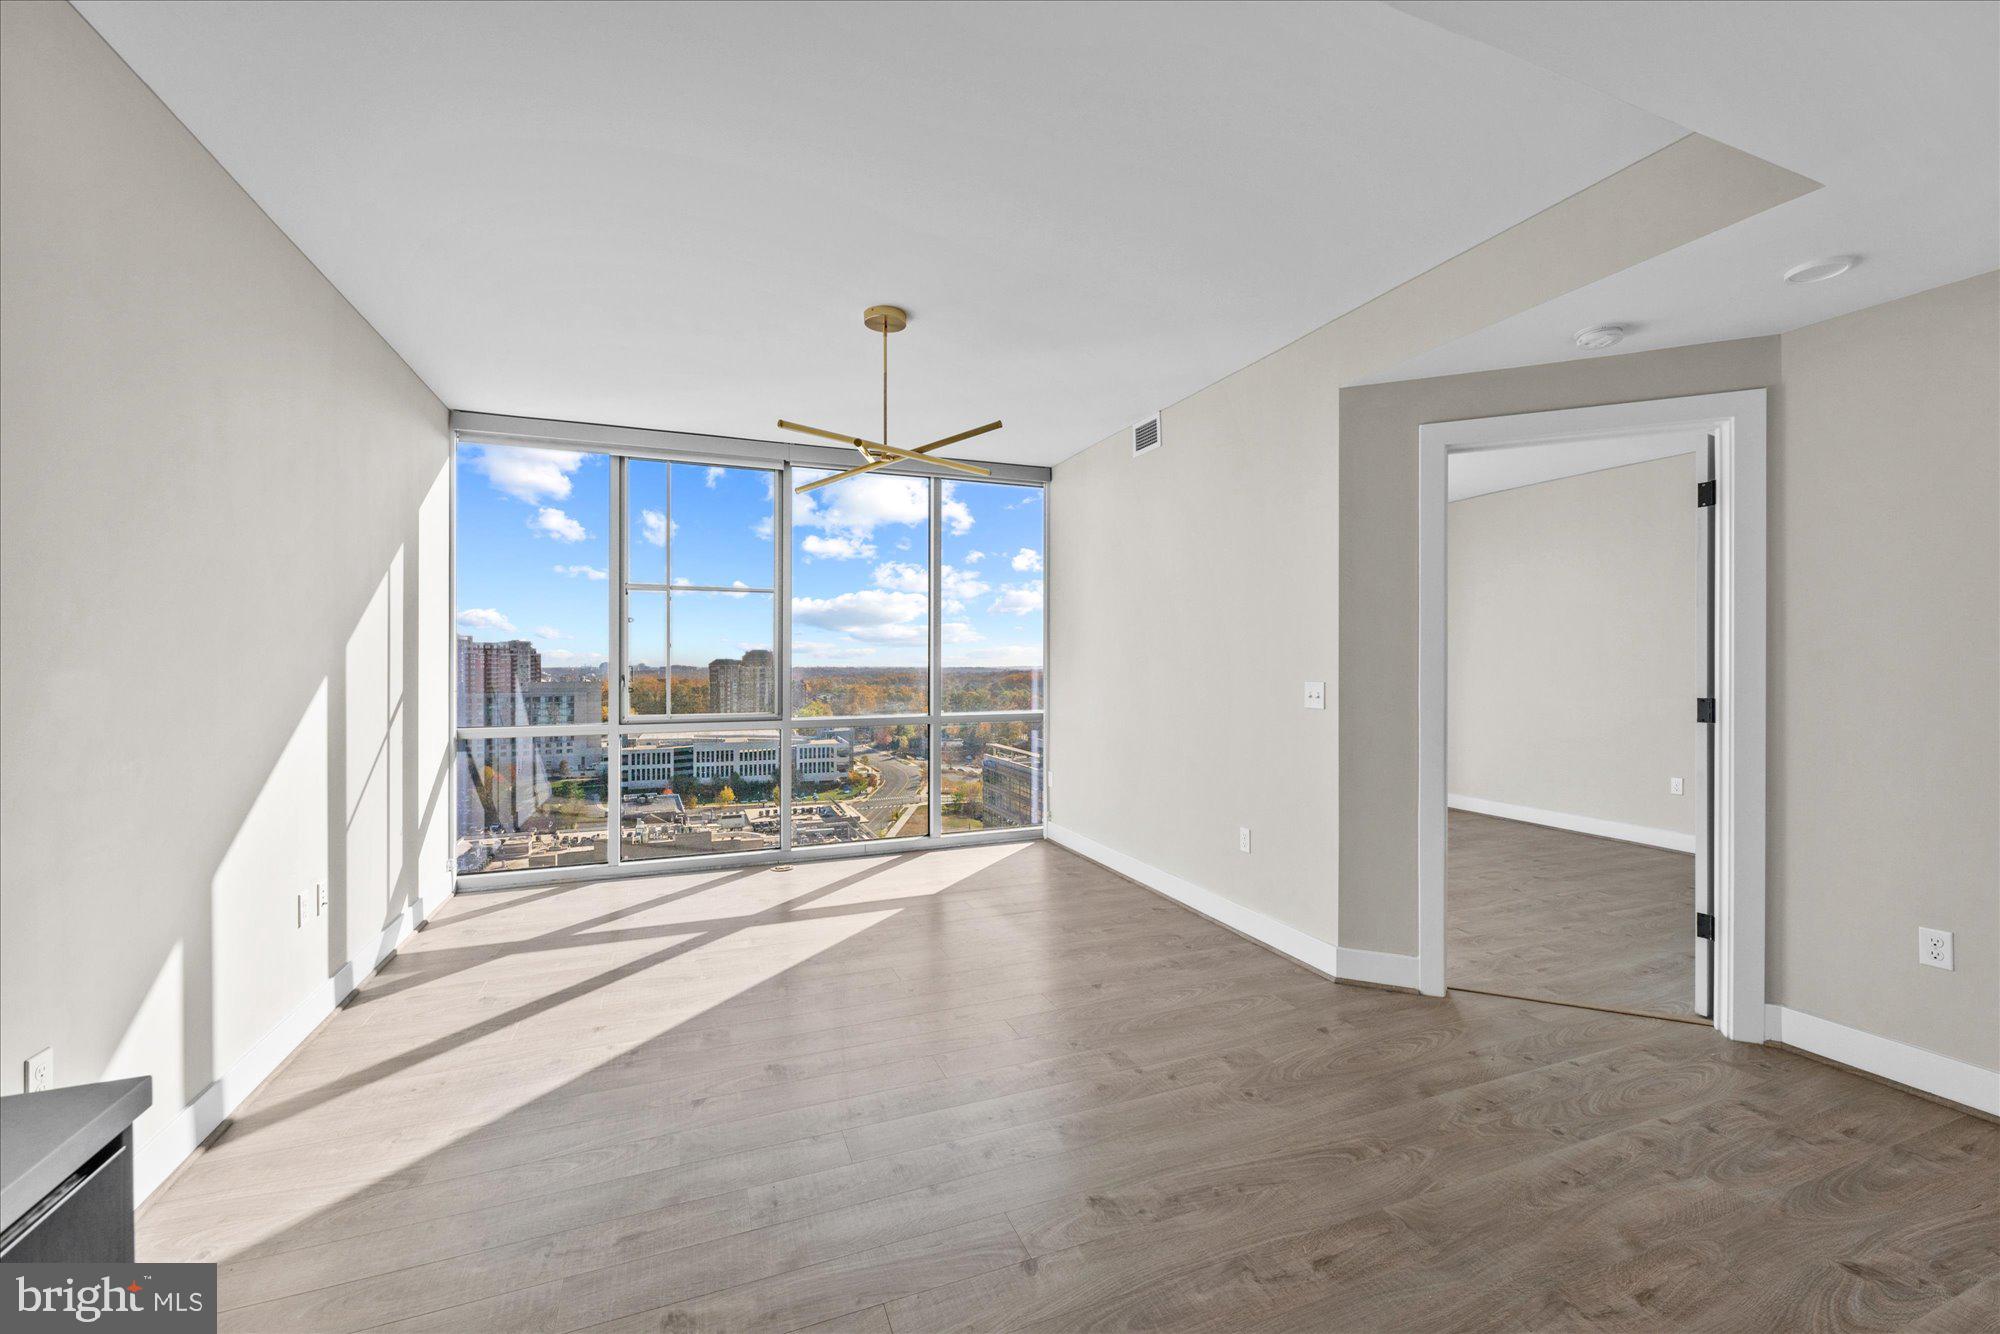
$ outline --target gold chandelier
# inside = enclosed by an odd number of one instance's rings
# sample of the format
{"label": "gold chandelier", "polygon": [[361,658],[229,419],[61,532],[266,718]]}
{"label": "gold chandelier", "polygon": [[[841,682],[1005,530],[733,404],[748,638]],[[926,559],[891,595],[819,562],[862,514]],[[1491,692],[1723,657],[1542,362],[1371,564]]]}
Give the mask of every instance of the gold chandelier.
{"label": "gold chandelier", "polygon": [[888,445],[888,335],[905,330],[910,319],[906,311],[895,306],[877,305],[864,311],[864,325],[882,335],[883,356],[881,440],[870,440],[779,419],[778,428],[848,444],[859,452],[863,461],[848,470],[796,487],[800,494],[902,461],[911,460],[980,476],[991,476],[989,468],[935,456],[936,450],[1002,428],[998,420],[907,450]]}

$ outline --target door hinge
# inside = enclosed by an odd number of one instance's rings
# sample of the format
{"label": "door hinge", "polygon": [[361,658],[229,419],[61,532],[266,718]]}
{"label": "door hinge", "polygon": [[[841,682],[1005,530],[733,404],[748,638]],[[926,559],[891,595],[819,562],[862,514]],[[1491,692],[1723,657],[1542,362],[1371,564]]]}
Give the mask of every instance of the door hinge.
{"label": "door hinge", "polygon": [[1711,913],[1696,912],[1696,934],[1698,939],[1713,940],[1715,936],[1715,919]]}
{"label": "door hinge", "polygon": [[1696,700],[1696,719],[1698,723],[1711,724],[1715,721],[1716,711],[1716,703],[1713,698],[1703,697]]}
{"label": "door hinge", "polygon": [[1717,483],[1713,480],[1699,482],[1697,488],[1697,507],[1711,507],[1717,504]]}

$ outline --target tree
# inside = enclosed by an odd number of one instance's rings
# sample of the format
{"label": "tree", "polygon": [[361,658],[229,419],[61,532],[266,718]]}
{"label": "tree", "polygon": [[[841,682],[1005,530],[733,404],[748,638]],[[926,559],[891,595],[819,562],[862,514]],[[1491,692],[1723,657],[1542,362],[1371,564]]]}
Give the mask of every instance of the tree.
{"label": "tree", "polygon": [[735,804],[737,800],[736,794],[732,787],[726,784],[718,792],[716,800],[720,804]]}

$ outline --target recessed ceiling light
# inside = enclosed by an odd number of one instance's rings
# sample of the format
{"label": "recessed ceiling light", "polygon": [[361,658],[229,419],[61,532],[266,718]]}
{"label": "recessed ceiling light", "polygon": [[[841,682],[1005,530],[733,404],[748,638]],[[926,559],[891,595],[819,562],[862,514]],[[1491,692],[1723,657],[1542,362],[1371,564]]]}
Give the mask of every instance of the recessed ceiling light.
{"label": "recessed ceiling light", "polygon": [[1574,342],[1578,348],[1586,350],[1601,350],[1615,345],[1625,337],[1628,331],[1626,326],[1615,324],[1607,324],[1587,328],[1579,331],[1574,335]]}
{"label": "recessed ceiling light", "polygon": [[1859,262],[1859,256],[1842,255],[1825,259],[1803,263],[1792,268],[1784,274],[1784,281],[1794,284],[1815,283],[1832,279],[1845,274]]}

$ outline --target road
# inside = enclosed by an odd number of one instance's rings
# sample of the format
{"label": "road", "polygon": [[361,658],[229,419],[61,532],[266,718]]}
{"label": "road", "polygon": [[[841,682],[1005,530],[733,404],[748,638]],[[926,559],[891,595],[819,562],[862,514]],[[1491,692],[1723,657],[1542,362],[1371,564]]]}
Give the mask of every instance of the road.
{"label": "road", "polygon": [[928,789],[925,766],[921,763],[879,751],[871,751],[862,756],[870,766],[876,769],[881,780],[874,792],[853,804],[861,812],[869,837],[883,837],[908,807],[928,803]]}

